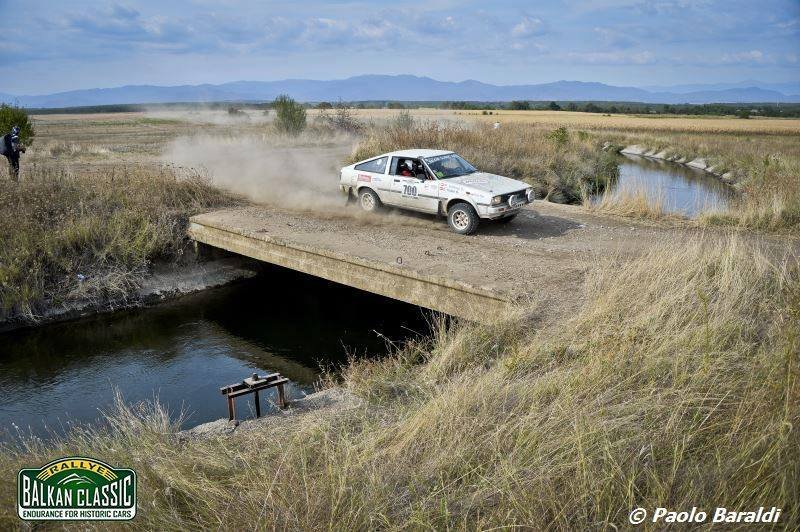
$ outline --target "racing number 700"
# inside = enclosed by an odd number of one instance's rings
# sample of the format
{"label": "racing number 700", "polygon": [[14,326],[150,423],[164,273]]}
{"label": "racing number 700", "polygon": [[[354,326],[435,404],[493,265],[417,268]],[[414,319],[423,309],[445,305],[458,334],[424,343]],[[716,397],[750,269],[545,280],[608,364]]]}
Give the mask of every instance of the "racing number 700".
{"label": "racing number 700", "polygon": [[417,196],[417,187],[412,185],[403,185],[403,195],[406,196]]}

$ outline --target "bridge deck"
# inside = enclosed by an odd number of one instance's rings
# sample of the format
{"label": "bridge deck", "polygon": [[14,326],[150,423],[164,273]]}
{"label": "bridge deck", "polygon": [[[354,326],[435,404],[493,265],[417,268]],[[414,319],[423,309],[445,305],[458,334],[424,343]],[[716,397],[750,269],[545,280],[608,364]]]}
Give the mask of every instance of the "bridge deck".
{"label": "bridge deck", "polygon": [[576,209],[546,206],[542,209],[538,204],[536,210],[527,210],[509,225],[484,224],[476,235],[466,237],[452,233],[444,221],[431,217],[396,214],[378,216],[313,214],[284,211],[262,206],[218,211],[191,217],[189,236],[200,242],[236,253],[435,310],[477,321],[489,321],[496,313],[506,311],[517,303],[547,300],[548,313],[562,311],[578,299],[577,289],[588,261],[594,260],[592,237],[607,241],[602,246],[614,245],[613,234],[630,234],[629,227],[593,229]]}

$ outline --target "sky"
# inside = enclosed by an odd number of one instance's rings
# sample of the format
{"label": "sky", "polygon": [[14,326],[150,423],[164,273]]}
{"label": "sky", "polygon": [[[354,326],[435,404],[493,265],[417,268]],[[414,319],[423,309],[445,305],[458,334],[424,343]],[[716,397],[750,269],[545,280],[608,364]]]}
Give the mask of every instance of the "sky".
{"label": "sky", "polygon": [[145,0],[137,2],[96,1],[0,0],[0,92],[15,94],[46,94],[65,90],[138,84],[179,85],[249,80],[312,79],[339,79],[362,74],[413,74],[450,82],[471,79],[497,84],[541,83],[562,80],[597,81],[617,85],[640,86],[743,81],[784,82],[800,81],[800,0],[623,0],[497,1],[401,0],[380,2],[256,1],[232,0]]}

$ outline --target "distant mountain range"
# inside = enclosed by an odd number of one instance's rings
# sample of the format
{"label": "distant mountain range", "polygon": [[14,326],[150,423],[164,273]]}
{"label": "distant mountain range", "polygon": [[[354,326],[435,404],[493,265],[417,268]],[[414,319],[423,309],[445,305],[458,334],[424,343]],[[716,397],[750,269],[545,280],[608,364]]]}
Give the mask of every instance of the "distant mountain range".
{"label": "distant mountain range", "polygon": [[25,107],[48,108],[118,104],[187,102],[254,101],[272,100],[279,94],[287,94],[300,101],[311,102],[344,100],[351,101],[386,100],[411,101],[508,101],[512,100],[561,101],[623,101],[653,103],[711,103],[800,102],[800,83],[766,84],[754,82],[708,85],[683,85],[641,88],[609,85],[595,82],[563,81],[540,84],[516,85],[494,85],[472,80],[457,82],[438,81],[430,78],[405,75],[363,75],[340,80],[321,81],[317,80],[291,79],[276,81],[239,81],[215,85],[209,84],[173,86],[131,85],[113,88],[101,88],[77,90],[44,95],[14,95],[0,93],[0,101],[17,104]]}

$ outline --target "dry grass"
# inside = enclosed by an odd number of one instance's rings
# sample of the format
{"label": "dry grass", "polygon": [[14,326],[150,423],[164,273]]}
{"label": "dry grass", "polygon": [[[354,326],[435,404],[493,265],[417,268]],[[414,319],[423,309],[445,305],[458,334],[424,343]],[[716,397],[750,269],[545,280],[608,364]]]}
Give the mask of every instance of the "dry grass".
{"label": "dry grass", "polygon": [[564,130],[546,130],[522,124],[496,129],[488,125],[469,127],[462,125],[444,125],[434,122],[417,121],[412,128],[401,128],[394,125],[373,127],[368,130],[366,138],[358,146],[350,158],[353,162],[398,149],[422,147],[457,151],[481,170],[523,180],[533,185],[538,197],[559,203],[580,203],[582,190],[588,188],[594,191],[602,191],[607,183],[619,174],[615,154],[602,152],[586,135],[572,134]]}
{"label": "dry grass", "polygon": [[[411,110],[414,116],[424,120],[455,121],[475,121],[485,124],[499,122],[504,126],[518,123],[535,125],[548,129],[564,126],[573,129],[604,130],[613,130],[627,132],[682,132],[726,134],[783,135],[800,136],[800,119],[764,118],[754,118],[745,120],[731,117],[660,115],[632,115],[591,113],[560,111],[492,111],[493,115],[483,115],[481,111],[454,111],[435,109]],[[363,120],[390,120],[398,111],[384,109],[354,110],[355,115]]]}
{"label": "dry grass", "polygon": [[123,166],[90,177],[34,167],[29,168],[22,183],[18,184],[5,180],[0,181],[0,284],[0,318],[34,320],[46,307],[72,300],[88,299],[97,301],[125,297],[139,282],[153,260],[175,260],[183,252],[188,216],[206,209],[234,204],[236,200],[212,186],[199,174],[179,175],[174,169],[166,167],[159,169]]}
{"label": "dry grass", "polygon": [[[66,439],[48,443],[29,439],[0,453],[0,472],[11,479],[18,468],[79,452],[138,470],[139,513],[132,525],[139,529],[273,528],[282,529],[484,529],[519,526],[535,529],[590,529],[627,528],[627,514],[633,507],[687,509],[782,507],[781,528],[799,527],[800,475],[800,271],[796,262],[772,256],[740,239],[677,241],[633,262],[600,264],[589,275],[586,307],[558,329],[530,331],[523,320],[486,326],[442,324],[432,340],[411,345],[387,359],[355,362],[344,371],[344,386],[365,399],[365,406],[324,418],[312,412],[291,423],[271,424],[233,436],[179,443],[166,416],[159,409],[124,408],[110,418],[110,426],[74,430]],[[13,481],[0,488],[2,523],[16,527]]]}
{"label": "dry grass", "polygon": [[597,200],[591,200],[588,195],[584,195],[584,207],[591,212],[611,214],[640,219],[659,220],[670,218],[678,219],[683,217],[670,213],[665,207],[665,197],[662,191],[656,194],[648,193],[648,189],[643,186],[619,191],[606,190]]}

